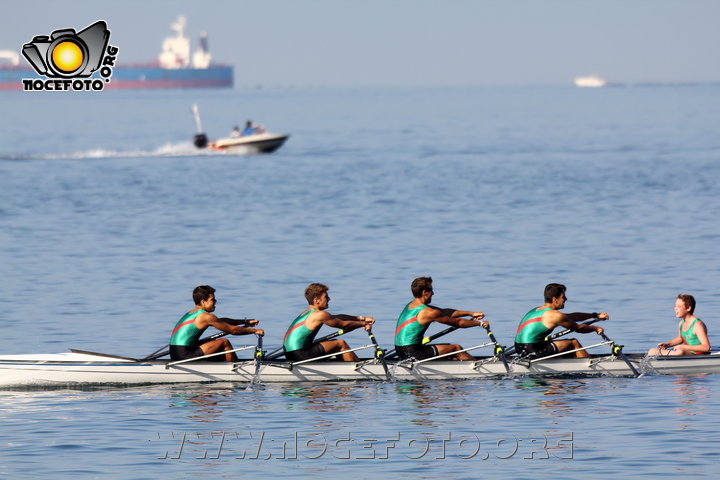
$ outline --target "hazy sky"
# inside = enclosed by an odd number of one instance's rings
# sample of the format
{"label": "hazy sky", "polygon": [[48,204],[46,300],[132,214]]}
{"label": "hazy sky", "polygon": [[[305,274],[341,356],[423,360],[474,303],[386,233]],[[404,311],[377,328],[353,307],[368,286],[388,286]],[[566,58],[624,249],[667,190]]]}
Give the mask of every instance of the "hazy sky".
{"label": "hazy sky", "polygon": [[597,73],[611,81],[626,83],[645,82],[720,81],[720,0],[300,0],[88,1],[21,1],[0,0],[0,49],[19,49],[35,35],[48,34],[57,28],[82,28],[98,20],[106,20],[111,31],[110,43],[120,48],[119,62],[138,62],[154,60],[160,51],[163,38],[170,34],[169,24],[181,13],[188,17],[188,33],[195,46],[200,31],[207,30],[214,59],[236,65],[236,86],[289,86],[553,84],[570,84],[574,76]]}

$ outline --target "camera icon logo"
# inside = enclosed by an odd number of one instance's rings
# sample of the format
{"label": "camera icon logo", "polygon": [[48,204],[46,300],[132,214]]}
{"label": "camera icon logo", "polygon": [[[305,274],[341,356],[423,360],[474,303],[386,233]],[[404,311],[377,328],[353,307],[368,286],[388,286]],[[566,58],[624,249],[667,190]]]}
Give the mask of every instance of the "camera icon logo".
{"label": "camera icon logo", "polygon": [[100,68],[109,39],[110,33],[104,21],[99,21],[78,32],[71,28],[55,30],[48,36],[42,35],[34,37],[30,42],[23,45],[22,54],[30,63],[37,73],[52,78],[82,78],[91,76],[94,72]]}

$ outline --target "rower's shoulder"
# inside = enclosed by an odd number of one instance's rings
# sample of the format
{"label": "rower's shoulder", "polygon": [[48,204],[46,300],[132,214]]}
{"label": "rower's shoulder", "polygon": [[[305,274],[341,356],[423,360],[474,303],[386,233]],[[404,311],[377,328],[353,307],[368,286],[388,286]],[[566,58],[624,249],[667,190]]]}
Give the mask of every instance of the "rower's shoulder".
{"label": "rower's shoulder", "polygon": [[[198,315],[194,321],[199,322],[199,326],[200,328],[217,323],[220,321],[216,315],[206,311],[204,311]],[[198,326],[197,324],[196,322],[196,326]]]}
{"label": "rower's shoulder", "polygon": [[331,314],[325,310],[316,309],[315,311],[311,312],[309,316],[308,315],[308,320],[312,319],[313,320],[319,320],[321,321],[327,319],[332,318]]}
{"label": "rower's shoulder", "polygon": [[[560,321],[567,317],[566,315],[558,310],[551,308],[544,311],[541,316],[542,319],[547,321],[554,322]],[[539,307],[540,310],[545,307]]]}
{"label": "rower's shoulder", "polygon": [[425,307],[422,311],[421,309],[421,314],[436,316],[442,314],[442,309],[439,307],[433,305],[427,304],[425,304],[426,309]]}

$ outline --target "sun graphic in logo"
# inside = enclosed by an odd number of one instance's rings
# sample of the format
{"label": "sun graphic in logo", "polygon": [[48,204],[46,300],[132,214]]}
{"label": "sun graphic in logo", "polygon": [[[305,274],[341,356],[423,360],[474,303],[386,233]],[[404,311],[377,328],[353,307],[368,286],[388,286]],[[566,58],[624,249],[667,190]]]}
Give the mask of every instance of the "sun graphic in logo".
{"label": "sun graphic in logo", "polygon": [[74,72],[80,68],[83,64],[84,56],[83,52],[79,45],[71,41],[64,41],[57,44],[52,51],[52,61],[55,67],[64,72],[69,73]]}

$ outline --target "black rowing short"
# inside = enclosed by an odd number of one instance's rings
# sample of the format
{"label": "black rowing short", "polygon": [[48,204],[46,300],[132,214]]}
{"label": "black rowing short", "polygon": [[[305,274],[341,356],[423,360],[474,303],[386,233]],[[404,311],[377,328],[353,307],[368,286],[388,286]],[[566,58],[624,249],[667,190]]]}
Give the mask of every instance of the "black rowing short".
{"label": "black rowing short", "polygon": [[169,347],[170,357],[172,361],[178,360],[182,360],[199,357],[204,355],[204,352],[199,347],[195,346],[190,346],[170,345]]}
{"label": "black rowing short", "polygon": [[306,349],[301,349],[285,352],[285,356],[287,360],[294,361],[300,361],[318,357],[323,355],[326,353],[324,348],[321,343],[314,343],[312,346]]}
{"label": "black rowing short", "polygon": [[414,358],[417,360],[424,360],[438,355],[437,348],[433,345],[415,345],[399,346],[395,345],[396,351],[400,359]]}
{"label": "black rowing short", "polygon": [[516,352],[519,356],[524,357],[539,358],[549,356],[558,353],[556,345],[550,341],[542,341],[544,342],[528,343],[515,343]]}

